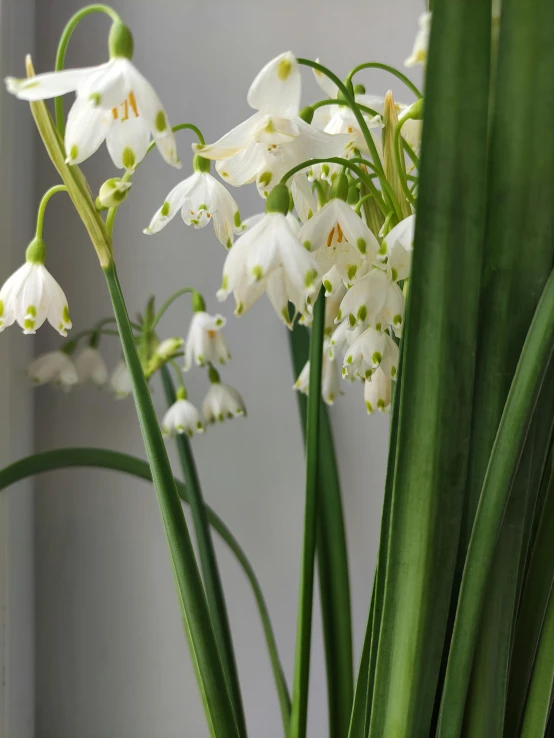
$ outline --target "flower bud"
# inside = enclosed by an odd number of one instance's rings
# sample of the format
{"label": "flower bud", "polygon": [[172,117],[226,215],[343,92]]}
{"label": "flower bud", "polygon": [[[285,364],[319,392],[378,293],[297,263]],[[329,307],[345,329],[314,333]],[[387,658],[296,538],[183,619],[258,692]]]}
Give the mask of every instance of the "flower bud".
{"label": "flower bud", "polygon": [[96,209],[101,210],[117,207],[123,203],[126,198],[132,183],[127,182],[120,178],[110,178],[101,185],[96,201]]}
{"label": "flower bud", "polygon": [[193,168],[194,172],[199,173],[209,173],[211,164],[210,165],[210,160],[200,156],[200,155],[196,154],[193,158]]}
{"label": "flower bud", "polygon": [[356,84],[354,87],[354,94],[357,95],[362,95],[366,93],[366,89],[364,85],[362,84]]}
{"label": "flower bud", "polygon": [[126,25],[119,21],[113,22],[110,30],[108,43],[109,47],[110,58],[122,58],[131,59],[133,55],[134,45],[132,33]]}
{"label": "flower bud", "polygon": [[349,185],[347,177],[344,172],[340,172],[334,179],[329,192],[329,199],[337,198],[342,200],[347,201],[349,189]]}
{"label": "flower bud", "polygon": [[383,158],[383,166],[386,178],[391,186],[399,204],[403,218],[408,217],[411,213],[411,208],[404,194],[400,178],[403,174],[398,171],[397,162],[394,149],[395,145],[395,133],[398,119],[395,102],[391,91],[388,91],[385,97],[383,119],[384,126],[382,136]]}
{"label": "flower bud", "polygon": [[192,293],[192,309],[194,313],[201,312],[205,312],[206,307],[204,299],[200,293],[196,291]]}
{"label": "flower bud", "polygon": [[402,121],[410,119],[417,120],[423,120],[424,112],[424,99],[420,98],[414,103],[409,107],[404,110],[399,117],[399,120]]}
{"label": "flower bud", "polygon": [[147,376],[149,377],[163,366],[167,362],[172,359],[183,345],[184,343],[182,338],[173,337],[162,341],[156,348],[148,364],[146,372]]}
{"label": "flower bud", "polygon": [[315,113],[314,109],[310,106],[306,106],[300,110],[299,114],[298,114],[301,119],[306,123],[311,124]]}
{"label": "flower bud", "polygon": [[46,256],[46,247],[42,238],[37,237],[31,241],[31,242],[27,248],[26,253],[26,259],[27,263],[38,264],[44,264]]}
{"label": "flower bud", "polygon": [[274,187],[274,188],[267,197],[266,206],[266,213],[280,213],[286,216],[290,208],[290,195],[287,187],[284,183],[280,183]]}

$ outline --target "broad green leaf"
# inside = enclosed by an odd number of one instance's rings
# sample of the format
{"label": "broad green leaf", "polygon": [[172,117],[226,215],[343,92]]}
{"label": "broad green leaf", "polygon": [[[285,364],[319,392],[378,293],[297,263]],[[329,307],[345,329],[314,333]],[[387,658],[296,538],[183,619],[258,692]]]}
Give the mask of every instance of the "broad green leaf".
{"label": "broad green leaf", "polygon": [[385,579],[369,738],[429,736],[448,616],[466,477],[476,342],[484,207],[488,120],[491,5],[483,0],[439,0],[435,3],[428,66],[417,222],[403,352],[401,399],[386,567],[378,566]]}

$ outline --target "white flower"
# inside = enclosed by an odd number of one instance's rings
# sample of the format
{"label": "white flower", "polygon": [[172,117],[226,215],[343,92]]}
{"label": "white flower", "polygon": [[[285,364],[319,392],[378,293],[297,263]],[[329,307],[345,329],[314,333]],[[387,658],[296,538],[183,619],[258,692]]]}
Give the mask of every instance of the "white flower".
{"label": "white flower", "polygon": [[241,223],[239,209],[234,199],[224,186],[207,171],[195,171],[193,175],[177,185],[168,195],[165,201],[152,218],[149,226],[143,232],[147,234],[153,234],[162,230],[173,218],[179,210],[186,225],[193,225],[196,229],[205,227],[208,223],[213,222],[216,236],[221,243],[229,249],[232,245],[234,233],[240,230]]}
{"label": "white flower", "polygon": [[152,355],[148,362],[146,369],[146,376],[149,377],[175,356],[184,343],[183,338],[172,337],[164,340],[156,346]]}
{"label": "white flower", "polygon": [[185,434],[190,437],[205,430],[200,414],[194,405],[185,398],[180,397],[178,392],[178,398],[165,414],[162,421],[162,432],[168,437],[174,437],[178,434]]}
{"label": "white flower", "polygon": [[405,298],[397,284],[384,272],[374,267],[370,272],[359,279],[348,291],[342,301],[336,323],[346,318],[351,328],[357,324],[370,325],[381,331],[388,326],[392,327],[396,334],[400,336],[405,310]]}
{"label": "white flower", "polygon": [[219,314],[211,315],[203,310],[193,313],[185,346],[184,370],[188,371],[194,361],[197,366],[202,366],[208,363],[214,364],[219,363],[224,364],[230,357],[222,330],[226,323],[226,319]]}
{"label": "white flower", "polygon": [[318,273],[317,264],[312,256],[304,249],[295,235],[285,215],[278,212],[267,212],[260,221],[246,231],[236,242],[228,254],[224,265],[222,286],[218,293],[219,300],[224,300],[232,291],[235,295],[237,316],[244,313],[267,291],[268,297],[280,318],[289,326],[288,301],[292,302],[300,313],[305,313],[305,299],[315,292]]}
{"label": "white flower", "polygon": [[393,281],[400,281],[408,278],[410,273],[415,226],[415,214],[406,218],[391,230],[383,240],[378,253],[378,259],[386,263],[387,272]]}
{"label": "white flower", "polygon": [[85,384],[89,382],[98,387],[104,386],[108,379],[108,369],[103,357],[99,350],[92,346],[88,346],[81,351],[75,359],[75,364],[77,371],[80,384]]}
{"label": "white flower", "polygon": [[[329,344],[325,340],[323,348],[321,391],[323,401],[328,405],[333,405],[336,398],[341,394],[339,369],[336,361],[329,351]],[[292,388],[308,395],[309,393],[310,362],[308,361],[303,368]]]}
{"label": "white flower", "polygon": [[431,28],[432,12],[424,12],[419,19],[419,28],[411,55],[404,63],[406,67],[412,67],[418,65],[425,65],[427,60],[427,55]]}
{"label": "white flower", "polygon": [[115,166],[133,171],[145,154],[152,135],[164,160],[175,167],[180,166],[177,155],[175,140],[164,109],[153,87],[138,71],[129,59],[122,56],[114,56],[105,64],[88,68],[66,70],[42,74],[26,79],[6,78],[7,90],[22,100],[34,101],[52,98],[76,91],[76,99],[68,115],[65,137],[65,149],[68,164],[78,164],[93,154],[105,140]]}
{"label": "white flower", "polygon": [[328,349],[330,357],[335,358],[338,353],[342,353],[363,333],[364,329],[363,327],[359,325],[352,329],[351,328],[348,321],[344,321],[337,326],[329,340]]}
{"label": "white flower", "polygon": [[63,336],[67,336],[67,331],[72,325],[69,315],[66,296],[60,286],[47,270],[43,263],[28,261],[8,278],[0,290],[0,332],[17,321],[25,334],[34,334],[43,324],[46,320]]}
{"label": "white flower", "polygon": [[358,377],[362,379],[368,379],[377,367],[381,367],[387,376],[395,378],[398,368],[398,347],[392,338],[386,333],[382,333],[369,326],[351,345],[345,356],[343,366],[343,376]]}
{"label": "white flower", "polygon": [[122,359],[117,364],[111,376],[109,383],[109,388],[114,394],[117,399],[125,399],[132,391],[133,387],[132,380],[124,360]]}
{"label": "white flower", "polygon": [[49,383],[54,384],[65,390],[69,390],[79,383],[79,379],[77,369],[72,359],[63,351],[57,350],[38,356],[28,367],[27,372],[29,379],[36,385],[43,385]]}
{"label": "white flower", "polygon": [[298,237],[305,248],[313,253],[321,274],[327,274],[334,266],[345,285],[353,282],[364,259],[372,261],[376,258],[379,245],[375,237],[363,221],[346,202],[338,198],[333,198],[301,228]]}
{"label": "white flower", "polygon": [[392,395],[392,380],[379,366],[368,380],[364,381],[364,398],[368,415],[376,411],[385,412],[389,409]]}
{"label": "white flower", "polygon": [[234,388],[226,384],[217,381],[212,383],[207,393],[203,403],[202,411],[206,422],[211,423],[218,421],[222,422],[226,419],[246,415],[246,408],[243,399],[238,391]]}

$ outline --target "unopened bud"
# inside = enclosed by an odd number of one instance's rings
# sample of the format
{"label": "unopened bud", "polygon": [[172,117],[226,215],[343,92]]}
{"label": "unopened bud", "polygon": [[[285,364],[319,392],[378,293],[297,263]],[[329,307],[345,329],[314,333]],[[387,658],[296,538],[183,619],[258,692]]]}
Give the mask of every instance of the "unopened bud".
{"label": "unopened bud", "polygon": [[131,59],[133,54],[134,46],[133,37],[131,31],[126,25],[119,21],[113,22],[110,30],[108,44],[109,46],[110,58],[122,58]]}
{"label": "unopened bud", "polygon": [[290,208],[290,197],[288,188],[285,183],[280,183],[275,186],[268,196],[266,202],[266,213],[280,213],[286,216]]}
{"label": "unopened bud", "polygon": [[150,360],[147,367],[147,376],[151,376],[154,372],[158,371],[161,367],[175,356],[184,343],[183,339],[174,337],[175,338],[164,339],[156,348],[153,355]]}
{"label": "unopened bud", "polygon": [[120,178],[110,178],[101,185],[96,201],[96,209],[101,210],[120,206],[126,198],[132,183],[127,182]]}

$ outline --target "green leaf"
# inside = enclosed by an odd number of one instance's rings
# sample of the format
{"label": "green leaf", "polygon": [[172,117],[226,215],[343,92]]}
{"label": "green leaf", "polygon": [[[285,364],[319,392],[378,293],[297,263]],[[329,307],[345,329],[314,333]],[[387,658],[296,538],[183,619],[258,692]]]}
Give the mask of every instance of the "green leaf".
{"label": "green leaf", "polygon": [[[0,490],[4,490],[21,480],[44,472],[75,467],[87,467],[100,468],[122,472],[150,482],[152,478],[150,467],[145,461],[129,455],[109,450],[93,448],[65,448],[40,453],[22,459],[0,470]],[[209,523],[230,549],[244,573],[252,589],[261,619],[279,699],[286,736],[290,714],[290,698],[282,665],[279,656],[273,629],[264,596],[252,566],[243,550],[234,536],[223,521],[210,507],[206,505],[206,512]],[[190,505],[187,489],[182,482],[175,480],[175,484],[182,501]]]}
{"label": "green leaf", "polygon": [[[329,415],[326,407],[322,402],[320,432],[320,464],[318,480],[319,494],[317,513],[318,519],[317,552],[319,586],[325,644],[328,695],[329,731],[331,738],[340,738],[347,733],[353,698],[353,670],[351,614],[349,576],[344,519],[338,471]],[[309,331],[297,323],[289,335],[294,372],[297,377],[308,359],[309,349]],[[297,392],[303,433],[306,425],[307,397]]]}
{"label": "green leaf", "polygon": [[450,604],[466,475],[476,341],[485,190],[491,20],[491,4],[480,0],[457,2],[443,0],[435,5],[429,53],[417,223],[403,350],[402,382],[386,567],[377,566],[385,578],[369,738],[429,736]]}
{"label": "green leaf", "polygon": [[204,589],[181,504],[177,492],[172,471],[154,407],[136,348],[134,338],[114,263],[112,262],[103,269],[111,297],[125,359],[133,385],[134,400],[156,492],[171,557],[183,620],[195,670],[211,734],[220,738],[243,738],[235,720],[235,708],[228,688],[210,616]]}
{"label": "green leaf", "polygon": [[537,309],[522,352],[502,417],[489,463],[468,549],[447,668],[437,734],[439,738],[457,738],[461,734],[465,702],[489,575],[495,552],[495,546],[511,488],[542,385],[554,348],[554,271],[549,278]]}
{"label": "green leaf", "polygon": [[[195,530],[199,556],[209,610],[221,657],[227,683],[232,695],[236,719],[242,734],[246,736],[246,723],[238,673],[226,603],[217,560],[198,474],[189,439],[183,434],[179,434],[176,439],[178,453],[187,487],[190,506]],[[173,405],[176,400],[175,391],[167,365],[161,367],[161,375],[168,406]]]}

